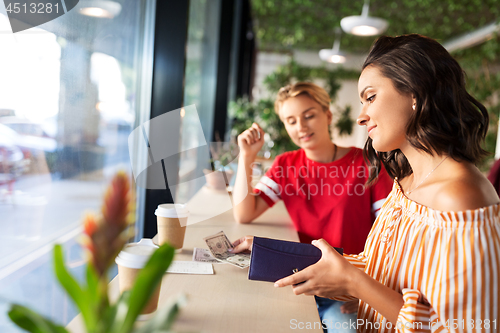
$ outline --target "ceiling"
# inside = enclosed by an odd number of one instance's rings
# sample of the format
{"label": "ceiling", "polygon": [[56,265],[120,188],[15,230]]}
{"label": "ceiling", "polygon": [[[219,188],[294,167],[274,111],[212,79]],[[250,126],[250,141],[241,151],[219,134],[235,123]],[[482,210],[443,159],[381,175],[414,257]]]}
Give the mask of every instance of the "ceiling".
{"label": "ceiling", "polygon": [[[318,50],[324,48],[331,48],[334,40],[334,28],[340,26],[340,21],[344,16],[360,15],[365,0],[251,0],[253,13],[255,20],[255,29],[259,50],[280,51],[295,49]],[[477,29],[500,19],[500,0],[371,0],[369,15],[383,18],[389,21],[389,27],[385,34],[390,35],[398,35],[410,33],[419,33],[444,42],[463,34]],[[341,50],[350,52],[366,54],[376,37],[363,37],[348,35],[344,33],[341,38]]]}

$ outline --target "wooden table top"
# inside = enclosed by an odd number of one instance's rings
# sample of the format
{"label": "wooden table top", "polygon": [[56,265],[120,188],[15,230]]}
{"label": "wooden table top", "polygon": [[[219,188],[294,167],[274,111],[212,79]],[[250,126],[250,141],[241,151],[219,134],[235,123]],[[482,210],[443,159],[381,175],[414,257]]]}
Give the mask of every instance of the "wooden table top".
{"label": "wooden table top", "polygon": [[[182,292],[187,295],[188,301],[174,324],[174,331],[183,332],[288,332],[300,327],[314,327],[307,332],[321,332],[320,321],[313,296],[295,296],[290,288],[274,288],[273,283],[248,280],[248,268],[243,269],[227,264],[213,264],[215,275],[166,274],[162,281],[159,305],[164,304],[169,298]],[[299,241],[283,202],[279,202],[251,224],[237,224],[234,220],[231,209],[221,213],[220,208],[225,206],[231,200],[226,192],[202,188],[188,204],[190,212],[183,250],[175,256],[174,260],[192,261],[193,247],[208,248],[203,238],[223,230],[231,241],[246,235],[251,235],[288,240]],[[74,333],[83,332],[78,317],[67,326]],[[116,299],[118,291],[116,278],[111,283],[111,299]],[[191,221],[200,221],[193,225]]]}

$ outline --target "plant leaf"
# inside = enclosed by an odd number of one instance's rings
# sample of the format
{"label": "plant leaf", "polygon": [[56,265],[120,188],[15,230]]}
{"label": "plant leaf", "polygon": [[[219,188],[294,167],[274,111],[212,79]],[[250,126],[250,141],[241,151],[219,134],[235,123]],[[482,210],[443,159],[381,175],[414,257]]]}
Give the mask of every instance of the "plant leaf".
{"label": "plant leaf", "polygon": [[107,329],[103,330],[106,332],[122,332],[120,327],[119,327],[121,323],[125,320],[128,310],[128,304],[130,296],[130,290],[122,292],[117,302],[108,308],[107,312],[105,313]]}
{"label": "plant leaf", "polygon": [[122,323],[118,320],[121,316],[117,315],[115,319],[116,323],[120,325],[119,333],[127,333],[131,331],[135,321],[141,311],[147,303],[150,297],[154,292],[172,261],[174,256],[174,248],[168,244],[164,244],[154,252],[144,268],[142,268],[137,277],[134,285],[130,292],[130,297],[128,300],[128,312]]}
{"label": "plant leaf", "polygon": [[26,307],[17,304],[13,304],[8,314],[10,318],[16,325],[25,330],[34,333],[69,333],[64,327],[57,325],[50,320],[45,318],[33,311]]}
{"label": "plant leaf", "polygon": [[169,331],[178,314],[179,314],[180,308],[184,306],[186,302],[186,296],[182,294],[171,300],[166,304],[157,310],[157,313],[146,324],[142,326],[138,329],[133,332],[135,333],[148,333]]}
{"label": "plant leaf", "polygon": [[54,268],[56,276],[61,285],[72,299],[79,309],[88,331],[93,331],[97,322],[95,313],[92,309],[92,306],[88,294],[84,292],[76,280],[67,270],[64,263],[62,245],[56,244],[54,248]]}
{"label": "plant leaf", "polygon": [[90,262],[87,265],[86,275],[87,287],[87,294],[89,298],[89,301],[92,305],[92,307],[97,307],[101,295],[99,293],[99,278],[95,270]]}

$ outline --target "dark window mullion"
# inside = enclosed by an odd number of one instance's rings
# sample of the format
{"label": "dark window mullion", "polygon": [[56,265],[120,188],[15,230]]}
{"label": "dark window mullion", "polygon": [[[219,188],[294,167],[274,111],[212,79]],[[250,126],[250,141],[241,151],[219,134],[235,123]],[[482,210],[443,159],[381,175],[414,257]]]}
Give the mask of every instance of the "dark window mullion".
{"label": "dark window mullion", "polygon": [[234,0],[222,0],[221,5],[221,10],[219,34],[219,46],[217,72],[217,83],[214,118],[213,123],[213,130],[212,141],[224,141],[226,131],[229,82],[231,59],[231,53],[233,38],[232,33],[234,25]]}
{"label": "dark window mullion", "polygon": [[[170,111],[177,110],[183,106],[185,66],[186,60],[187,31],[189,14],[189,1],[166,1],[158,0],[156,6],[156,16],[154,46],[153,80],[152,87],[151,119]],[[156,217],[153,212],[160,203],[172,203],[175,195],[168,190],[155,190],[147,189],[146,193],[144,219],[144,237],[150,238],[157,234]],[[172,183],[177,183],[179,161],[178,156],[162,161]],[[179,142],[168,142],[169,145],[179,145]]]}

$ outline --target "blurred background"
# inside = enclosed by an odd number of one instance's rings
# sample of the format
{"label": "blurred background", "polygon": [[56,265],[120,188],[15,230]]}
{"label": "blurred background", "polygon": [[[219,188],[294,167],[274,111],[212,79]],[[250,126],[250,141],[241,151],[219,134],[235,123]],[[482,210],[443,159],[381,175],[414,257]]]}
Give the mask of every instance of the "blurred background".
{"label": "blurred background", "polygon": [[[418,33],[436,39],[446,47],[465,70],[469,92],[489,109],[491,122],[485,148],[492,153],[480,166],[486,173],[494,159],[498,125],[500,77],[500,47],[498,35],[500,28],[498,20],[500,8],[500,1],[413,0],[391,1],[374,0],[370,1],[277,1],[251,0],[254,17],[257,54],[255,80],[251,95],[256,103],[271,99],[280,86],[295,80],[313,80],[327,89],[334,100],[332,110],[336,112],[333,137],[340,144],[361,146],[366,138],[364,130],[348,120],[355,120],[360,109],[357,93],[357,78],[360,73],[360,68],[372,44],[381,32],[373,36],[365,36],[371,32],[368,27],[355,33],[341,29],[341,20],[350,16],[362,16],[363,7],[368,7],[368,17],[384,20],[382,34],[393,36],[412,33]],[[342,62],[330,63],[319,58],[319,50],[336,49],[340,57],[329,60]]]}
{"label": "blurred background", "polygon": [[[199,141],[200,149],[189,149],[169,160],[174,176],[169,178],[170,188],[155,191],[138,188],[136,238],[150,237],[156,233],[153,211],[158,203],[188,201],[205,183],[202,168],[235,170],[235,137],[255,121],[266,130],[266,143],[259,157],[263,167],[254,171],[258,177],[277,154],[295,148],[273,108],[275,94],[282,85],[303,80],[311,80],[326,88],[332,98],[332,139],[339,145],[363,147],[367,132],[354,123],[360,108],[356,85],[361,66],[373,42],[380,34],[395,35],[419,33],[436,39],[446,47],[466,71],[469,92],[487,107],[490,114],[490,126],[485,147],[491,153],[479,166],[485,174],[500,155],[498,140],[500,78],[500,0],[400,0],[390,1],[316,0],[194,0],[179,2],[144,0],[81,0],[74,9],[57,19],[13,35],[5,7],[0,5],[0,163],[0,332],[18,332],[5,315],[10,302],[19,302],[33,307],[62,323],[68,323],[76,314],[72,306],[57,286],[51,272],[51,249],[54,242],[64,243],[68,262],[76,274],[83,273],[84,257],[77,241],[83,212],[98,209],[106,183],[117,170],[124,169],[131,173],[131,156],[147,162],[147,151],[128,142],[129,133],[146,121],[170,111],[194,104],[198,113],[182,115],[182,124],[178,130],[179,150]],[[193,128],[200,122],[206,140],[201,140]],[[202,141],[215,143],[208,147]]]}

